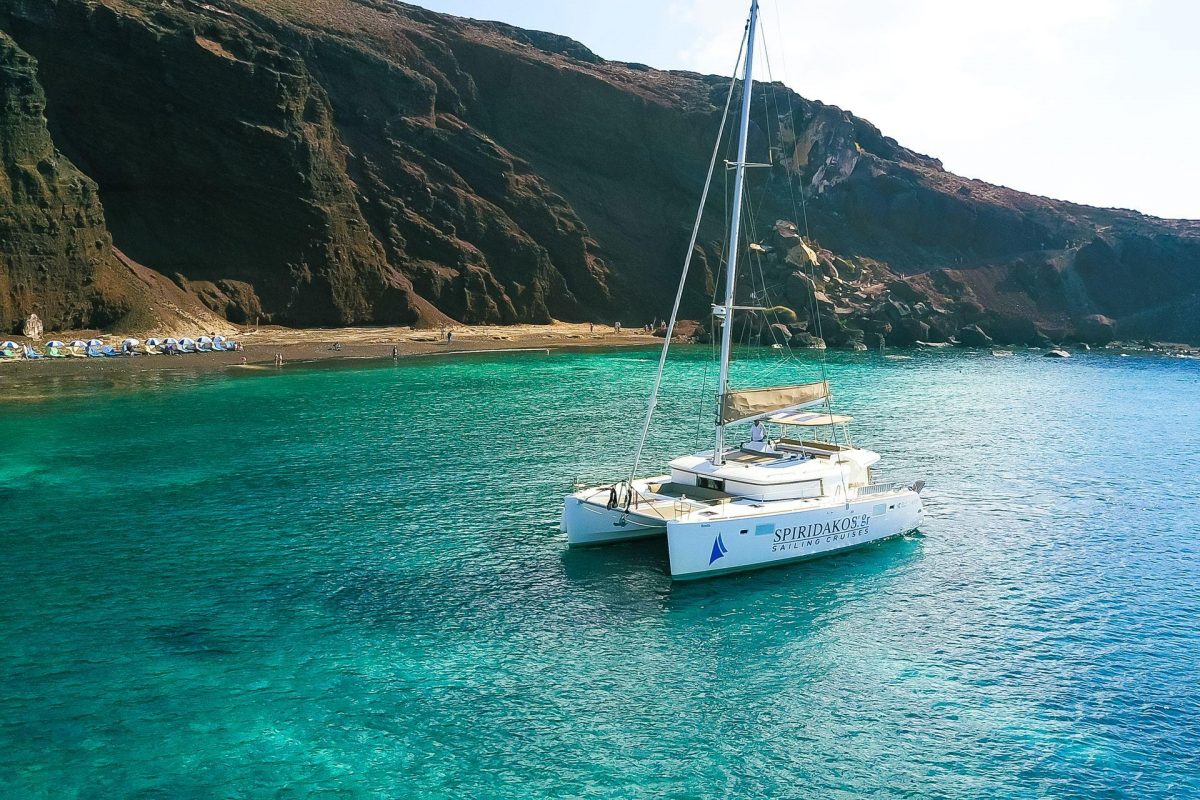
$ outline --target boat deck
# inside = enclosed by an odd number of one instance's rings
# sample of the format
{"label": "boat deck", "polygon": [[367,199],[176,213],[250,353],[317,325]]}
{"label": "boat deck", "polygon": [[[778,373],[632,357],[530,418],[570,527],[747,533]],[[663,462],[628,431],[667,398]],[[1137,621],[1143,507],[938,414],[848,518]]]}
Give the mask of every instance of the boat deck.
{"label": "boat deck", "polygon": [[[671,521],[699,516],[724,519],[759,516],[767,506],[777,510],[793,510],[843,502],[828,496],[789,499],[765,503],[751,498],[691,485],[666,482],[647,484],[644,490],[637,493],[636,502],[630,505],[628,514],[642,518],[644,524],[652,521],[664,525]],[[870,497],[903,492],[911,488],[900,482],[886,482],[867,486],[853,487],[852,502]],[[596,505],[603,505],[601,498],[597,496],[589,501]]]}

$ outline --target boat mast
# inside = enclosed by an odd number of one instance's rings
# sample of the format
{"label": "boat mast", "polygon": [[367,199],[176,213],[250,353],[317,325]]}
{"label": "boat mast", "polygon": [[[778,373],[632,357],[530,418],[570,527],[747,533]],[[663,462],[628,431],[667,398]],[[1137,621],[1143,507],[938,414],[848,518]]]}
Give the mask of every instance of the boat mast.
{"label": "boat mast", "polygon": [[747,31],[740,126],[735,168],[734,201],[730,222],[729,245],[719,371],[715,444],[712,460],[713,465],[722,465],[725,434],[725,426],[722,412],[725,396],[729,390],[729,364],[731,352],[737,261],[748,133],[753,69],[753,59],[758,6],[757,0],[751,0],[751,5]]}

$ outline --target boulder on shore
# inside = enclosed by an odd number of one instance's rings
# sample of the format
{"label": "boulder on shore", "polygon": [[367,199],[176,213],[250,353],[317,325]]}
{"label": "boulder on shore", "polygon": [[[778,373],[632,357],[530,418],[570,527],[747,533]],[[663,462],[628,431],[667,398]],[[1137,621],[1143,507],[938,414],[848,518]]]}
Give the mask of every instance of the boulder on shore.
{"label": "boulder on shore", "polygon": [[887,342],[889,346],[911,346],[920,341],[927,341],[929,333],[929,326],[921,321],[910,318],[905,318],[897,321],[893,324],[892,329],[887,335]]}
{"label": "boulder on shore", "polygon": [[821,339],[806,332],[793,335],[789,343],[793,347],[825,349],[825,342]]}
{"label": "boulder on shore", "polygon": [[1115,325],[1113,320],[1103,315],[1095,314],[1084,318],[1077,327],[1077,336],[1080,341],[1089,343],[1102,345],[1111,342],[1115,337],[1114,331]]}
{"label": "boulder on shore", "polygon": [[969,347],[990,347],[993,343],[993,339],[976,324],[962,326],[958,331],[956,337],[961,345]]}
{"label": "boulder on shore", "polygon": [[43,334],[43,325],[40,319],[36,313],[31,313],[27,319],[23,327],[23,336],[36,340],[41,338]]}

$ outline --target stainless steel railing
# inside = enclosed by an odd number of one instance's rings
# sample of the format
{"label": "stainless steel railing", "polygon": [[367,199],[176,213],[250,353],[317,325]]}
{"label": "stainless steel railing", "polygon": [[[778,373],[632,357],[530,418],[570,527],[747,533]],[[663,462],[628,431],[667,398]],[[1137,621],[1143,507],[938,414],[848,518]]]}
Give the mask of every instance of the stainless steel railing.
{"label": "stainless steel railing", "polygon": [[907,483],[895,481],[887,481],[860,487],[856,490],[856,497],[861,498],[903,490],[909,488]]}

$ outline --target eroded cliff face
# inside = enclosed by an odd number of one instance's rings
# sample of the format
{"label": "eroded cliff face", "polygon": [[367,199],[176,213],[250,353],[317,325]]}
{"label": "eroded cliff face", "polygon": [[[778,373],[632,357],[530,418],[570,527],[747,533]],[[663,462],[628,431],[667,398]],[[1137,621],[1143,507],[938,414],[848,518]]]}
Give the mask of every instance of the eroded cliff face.
{"label": "eroded cliff face", "polygon": [[[54,143],[96,183],[116,245],[231,320],[265,319],[288,324],[507,322],[592,318],[637,324],[668,311],[728,80],[604,61],[565,37],[444,16],[387,0],[57,0],[4,0],[0,27],[37,58]],[[1200,273],[1200,225],[1053,201],[953,176],[934,159],[907,150],[848,112],[799,97],[781,86],[756,86],[751,158],[774,164],[750,178],[758,269],[775,299],[798,312],[789,333],[802,343],[819,326],[832,345],[882,338],[895,343],[985,332],[1000,341],[1040,341],[1042,337],[1131,335],[1197,339],[1195,287]],[[721,261],[723,196],[712,198],[685,310],[697,316],[707,309]],[[795,200],[804,196],[821,265],[815,276],[798,267]],[[55,284],[30,294],[61,303]],[[13,208],[30,208],[28,197],[12,198]]]}
{"label": "eroded cliff face", "polygon": [[49,113],[57,142],[100,184],[112,231],[127,254],[195,289],[218,310],[238,322],[257,316],[295,325],[370,323],[434,324],[452,318],[474,322],[550,321],[552,315],[579,317],[586,312],[566,284],[603,299],[605,284],[596,278],[587,229],[542,179],[492,140],[457,117],[461,105],[448,88],[443,111],[435,105],[437,69],[414,47],[403,47],[389,60],[339,35],[326,35],[262,16],[253,6],[174,3],[16,2],[0,22],[41,58],[40,80],[54,99]]}
{"label": "eroded cliff face", "polygon": [[0,31],[0,331],[15,331],[34,308],[50,326],[67,326],[91,319],[111,323],[127,312],[126,291],[114,274],[110,240],[95,184],[55,150],[46,126],[43,92],[36,79],[36,62]]}

